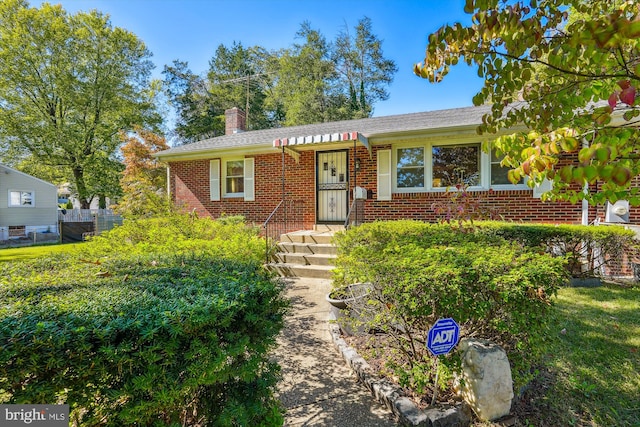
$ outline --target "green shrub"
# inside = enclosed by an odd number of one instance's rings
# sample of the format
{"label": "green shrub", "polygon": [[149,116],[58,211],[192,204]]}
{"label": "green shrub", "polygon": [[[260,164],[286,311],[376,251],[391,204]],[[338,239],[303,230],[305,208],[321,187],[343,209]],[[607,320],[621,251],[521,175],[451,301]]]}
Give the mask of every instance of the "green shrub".
{"label": "green shrub", "polygon": [[273,394],[279,368],[267,358],[283,325],[286,306],[281,284],[273,279],[256,262],[222,259],[203,253],[196,255],[162,255],[122,251],[97,262],[70,256],[44,259],[30,263],[6,263],[0,266],[0,394],[6,403],[68,403],[81,425],[181,425],[185,420],[210,425],[271,425],[282,422],[280,407]]}
{"label": "green shrub", "polygon": [[216,220],[207,217],[201,218],[187,214],[174,214],[166,216],[125,221],[123,225],[93,238],[89,242],[78,249],[84,257],[97,258],[124,251],[131,253],[166,253],[179,254],[204,253],[214,257],[250,260],[258,262],[264,260],[265,243],[259,236],[259,228],[247,226],[242,217],[236,216],[223,217]]}
{"label": "green shrub", "polygon": [[[355,282],[372,282],[372,291],[364,306],[352,308],[360,312],[366,329],[383,331],[390,336],[395,355],[390,358],[390,367],[403,384],[423,392],[433,384],[435,359],[426,348],[425,338],[429,329],[438,318],[452,317],[462,326],[461,335],[489,339],[501,345],[508,352],[517,388],[527,382],[531,374],[531,368],[537,360],[551,297],[567,279],[564,259],[530,250],[517,243],[489,234],[460,232],[448,226],[402,221],[365,224],[337,236],[338,252],[336,279],[337,286]],[[442,358],[446,378],[458,368],[459,358],[455,355]]]}
{"label": "green shrub", "polygon": [[286,305],[281,284],[263,270],[264,242],[258,236],[258,229],[246,226],[242,217],[226,217],[216,220],[189,215],[173,214],[163,217],[125,221],[123,225],[92,239],[70,255],[39,259],[29,263],[5,263],[0,272],[0,341],[0,396],[8,402],[52,403],[67,402],[81,425],[168,425],[190,423],[208,425],[282,425],[281,407],[273,395],[279,367],[266,357],[282,327]]}
{"label": "green shrub", "polygon": [[619,268],[625,254],[638,247],[638,241],[634,239],[634,232],[623,227],[611,226],[589,226],[562,224],[558,225],[494,222],[475,222],[476,227],[475,232],[482,235],[498,237],[517,242],[523,246],[567,259],[569,272],[573,277],[586,277],[601,276],[604,268]]}

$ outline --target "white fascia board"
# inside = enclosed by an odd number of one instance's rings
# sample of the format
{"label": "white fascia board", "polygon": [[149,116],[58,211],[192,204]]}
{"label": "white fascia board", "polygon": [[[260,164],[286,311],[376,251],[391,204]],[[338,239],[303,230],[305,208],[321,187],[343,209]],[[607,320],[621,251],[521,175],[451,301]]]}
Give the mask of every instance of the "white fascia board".
{"label": "white fascia board", "polygon": [[159,153],[153,154],[157,159],[164,162],[178,161],[197,160],[208,159],[222,157],[267,154],[276,153],[280,151],[280,147],[274,147],[270,144],[266,145],[254,146],[229,147],[224,149],[216,149],[212,148],[182,153],[177,153],[165,155]]}

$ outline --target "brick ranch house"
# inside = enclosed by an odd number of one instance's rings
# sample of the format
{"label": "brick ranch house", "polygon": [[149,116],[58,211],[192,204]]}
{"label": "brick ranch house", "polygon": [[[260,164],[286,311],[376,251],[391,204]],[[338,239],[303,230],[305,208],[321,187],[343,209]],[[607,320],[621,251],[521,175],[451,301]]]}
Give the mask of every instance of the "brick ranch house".
{"label": "brick ranch house", "polygon": [[215,218],[225,215],[240,215],[261,226],[268,218],[272,222],[286,222],[287,232],[296,229],[311,229],[318,224],[342,224],[377,220],[410,219],[433,221],[439,219],[431,206],[445,197],[446,187],[454,181],[464,181],[498,214],[506,220],[533,222],[587,224],[604,222],[640,223],[640,210],[622,202],[612,206],[595,206],[585,203],[543,202],[540,197],[545,188],[530,189],[525,183],[514,185],[507,180],[507,168],[500,167],[500,159],[480,149],[485,136],[476,135],[476,128],[490,107],[480,106],[252,131],[245,131],[245,114],[237,108],[226,110],[226,134],[173,148],[156,154],[158,159],[168,164],[169,190],[174,200],[190,211]]}

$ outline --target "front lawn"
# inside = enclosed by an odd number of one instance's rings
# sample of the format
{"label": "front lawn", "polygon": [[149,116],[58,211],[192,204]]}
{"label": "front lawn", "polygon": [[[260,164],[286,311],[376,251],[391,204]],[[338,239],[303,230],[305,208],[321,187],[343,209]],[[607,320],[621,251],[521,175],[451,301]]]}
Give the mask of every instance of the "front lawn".
{"label": "front lawn", "polygon": [[564,288],[559,291],[552,313],[546,344],[546,368],[516,404],[520,425],[547,426],[563,425],[640,426],[640,308],[640,287],[626,288],[613,285],[599,288]]}
{"label": "front lawn", "polygon": [[32,246],[26,246],[14,248],[8,248],[0,249],[0,262],[18,261],[37,258],[55,253],[67,252],[71,251],[79,245],[84,243],[70,243],[68,244],[55,244]]}

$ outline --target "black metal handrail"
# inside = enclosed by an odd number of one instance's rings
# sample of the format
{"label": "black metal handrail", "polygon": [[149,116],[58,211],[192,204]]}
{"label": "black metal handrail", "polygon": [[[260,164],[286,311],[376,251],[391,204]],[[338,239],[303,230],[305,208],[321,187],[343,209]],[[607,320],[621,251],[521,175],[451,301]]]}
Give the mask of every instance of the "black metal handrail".
{"label": "black metal handrail", "polygon": [[265,259],[268,264],[275,247],[276,247],[281,235],[288,232],[301,230],[304,226],[303,217],[303,209],[304,201],[286,200],[279,201],[279,203],[268,217],[263,224],[263,231],[265,239]]}

